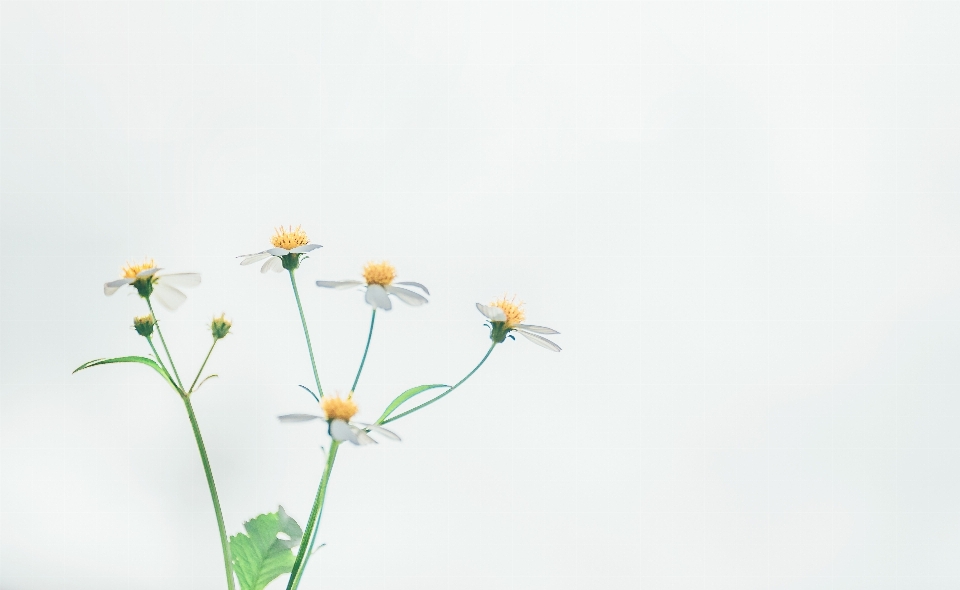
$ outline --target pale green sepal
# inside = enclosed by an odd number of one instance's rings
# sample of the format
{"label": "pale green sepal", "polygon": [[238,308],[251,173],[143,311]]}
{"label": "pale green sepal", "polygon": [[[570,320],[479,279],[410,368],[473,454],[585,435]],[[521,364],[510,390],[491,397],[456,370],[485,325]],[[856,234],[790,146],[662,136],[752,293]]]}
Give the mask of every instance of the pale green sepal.
{"label": "pale green sepal", "polygon": [[381,416],[377,419],[376,424],[380,424],[390,416],[398,407],[411,398],[425,391],[437,388],[449,387],[449,385],[441,384],[433,384],[429,385],[423,385],[412,388],[405,391],[396,397],[387,407]]}
{"label": "pale green sepal", "polygon": [[117,363],[138,363],[146,365],[152,368],[157,372],[175,389],[179,389],[165,369],[153,360],[149,358],[138,356],[121,357],[106,359],[99,359],[85,363],[72,372],[75,373],[90,367],[101,365]]}
{"label": "pale green sepal", "polygon": [[[300,526],[279,507],[278,512],[260,515],[243,524],[247,534],[240,533],[230,538],[230,546],[235,570],[242,590],[263,590],[268,584],[281,575],[291,572],[295,559],[292,548],[299,546],[303,534]],[[282,533],[290,538],[277,537]]]}

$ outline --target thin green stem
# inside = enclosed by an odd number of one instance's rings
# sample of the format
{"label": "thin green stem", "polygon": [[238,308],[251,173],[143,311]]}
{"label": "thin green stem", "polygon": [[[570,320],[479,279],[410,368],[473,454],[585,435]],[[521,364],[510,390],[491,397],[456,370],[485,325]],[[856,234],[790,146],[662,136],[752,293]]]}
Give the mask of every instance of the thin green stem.
{"label": "thin green stem", "polygon": [[214,338],[213,342],[198,372],[190,388],[187,392],[187,396],[191,394],[210,357],[218,339]]}
{"label": "thin green stem", "polygon": [[319,520],[324,502],[325,494],[340,442],[336,440],[332,440],[325,468],[309,518],[300,544],[299,551],[292,569],[286,590],[295,590],[298,586],[308,559],[308,548],[312,548],[312,540],[314,536],[314,528],[319,526]]}
{"label": "thin green stem", "polygon": [[189,396],[182,396],[191,424],[201,458],[214,508],[219,530],[222,547],[225,571],[227,579],[227,590],[235,590],[235,585],[231,554],[217,491],[210,464],[197,420]]}
{"label": "thin green stem", "polygon": [[160,324],[154,311],[150,297],[145,297],[151,314],[156,322],[156,329],[172,369],[178,385],[183,389],[183,385],[176,368],[173,360],[161,331]]}
{"label": "thin green stem", "polygon": [[289,273],[293,290],[298,308],[307,345],[318,394],[322,399],[323,393],[319,378],[310,336],[302,306],[295,278],[294,270],[290,269]]}
{"label": "thin green stem", "polygon": [[[148,336],[145,337],[149,344],[152,351],[158,362],[160,366],[163,370],[167,372],[169,378],[169,372],[163,362],[162,358],[159,354],[152,340],[152,337]],[[179,389],[177,393],[181,393]]]}
{"label": "thin green stem", "polygon": [[374,308],[372,312],[370,326],[364,352],[354,381],[350,391],[353,392],[355,391],[366,360],[370,345],[374,328],[374,324],[376,315],[376,308]]}
{"label": "thin green stem", "polygon": [[453,386],[441,394],[430,400],[411,409],[391,417],[383,421],[382,424],[387,424],[421,409],[437,401],[452,392],[469,379],[484,363],[488,358],[494,349],[497,343],[493,342],[481,361],[466,376]]}

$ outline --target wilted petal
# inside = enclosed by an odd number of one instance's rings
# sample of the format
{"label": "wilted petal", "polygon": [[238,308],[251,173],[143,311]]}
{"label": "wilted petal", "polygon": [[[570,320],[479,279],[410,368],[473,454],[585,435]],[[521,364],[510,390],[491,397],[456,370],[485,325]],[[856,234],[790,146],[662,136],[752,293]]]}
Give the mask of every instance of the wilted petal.
{"label": "wilted petal", "polygon": [[153,275],[157,272],[162,269],[154,267],[155,268],[149,268],[141,271],[135,276],[138,278],[142,278],[149,277]]}
{"label": "wilted petal", "polygon": [[396,441],[400,441],[401,439],[397,434],[376,424],[363,424],[364,428],[382,435],[386,437]]}
{"label": "wilted petal", "polygon": [[412,306],[419,306],[428,302],[426,298],[419,294],[413,291],[393,285],[385,287],[388,293],[396,296],[405,303]]}
{"label": "wilted petal", "polygon": [[133,279],[128,279],[120,279],[105,283],[104,286],[104,295],[109,296],[116,292],[119,288],[134,283]]}
{"label": "wilted petal", "polygon": [[170,286],[181,288],[196,287],[201,283],[201,275],[198,273],[177,273],[173,274],[165,274],[158,278],[159,281]]}
{"label": "wilted petal", "polygon": [[506,316],[502,309],[478,303],[476,305],[478,310],[489,319],[493,321],[502,322],[506,321]]}
{"label": "wilted petal", "polygon": [[258,253],[241,256],[245,259],[239,264],[244,265],[249,265],[264,259],[265,258],[272,256],[272,255],[266,252],[262,252]]}
{"label": "wilted petal", "polygon": [[282,415],[277,418],[282,422],[293,423],[310,421],[316,419],[320,419],[321,417],[316,415],[308,414],[291,414],[287,415]]}
{"label": "wilted petal", "polygon": [[271,256],[262,266],[260,270],[261,273],[266,273],[272,270],[278,272],[282,270],[282,262],[278,257]]}
{"label": "wilted petal", "polygon": [[559,332],[550,328],[540,326],[523,324],[520,324],[515,327],[519,330],[523,330],[534,333],[538,334],[542,334],[553,335],[559,334]]}
{"label": "wilted petal", "polygon": [[324,288],[330,288],[340,290],[344,290],[358,287],[364,284],[362,281],[347,280],[345,281],[316,281],[316,286]]}
{"label": "wilted petal", "polygon": [[317,244],[306,244],[308,245],[300,246],[289,251],[292,253],[306,253],[322,247],[321,245]]}
{"label": "wilted petal", "polygon": [[159,302],[171,311],[175,310],[185,302],[187,298],[185,294],[175,288],[165,284],[159,281],[154,287],[153,294]]}
{"label": "wilted petal", "polygon": [[275,248],[277,247],[266,250],[265,252],[273,256],[281,256],[291,253],[287,250],[282,248]]}
{"label": "wilted petal", "polygon": [[344,441],[348,441],[354,444],[360,444],[358,437],[346,422],[342,420],[337,419],[332,421],[331,420],[329,428],[331,436],[336,440],[343,442]]}
{"label": "wilted petal", "polygon": [[555,352],[561,351],[561,348],[557,345],[549,340],[540,336],[520,330],[517,330],[520,334],[529,340],[543,347]]}
{"label": "wilted petal", "polygon": [[366,292],[365,299],[367,303],[376,308],[387,310],[391,309],[392,305],[385,289],[380,285],[369,285]]}
{"label": "wilted petal", "polygon": [[398,282],[394,284],[401,285],[412,286],[420,289],[429,296],[431,294],[425,285],[415,282],[406,281],[404,282]]}
{"label": "wilted petal", "polygon": [[377,441],[372,438],[362,429],[356,427],[350,424],[350,427],[356,435],[360,445],[377,444]]}

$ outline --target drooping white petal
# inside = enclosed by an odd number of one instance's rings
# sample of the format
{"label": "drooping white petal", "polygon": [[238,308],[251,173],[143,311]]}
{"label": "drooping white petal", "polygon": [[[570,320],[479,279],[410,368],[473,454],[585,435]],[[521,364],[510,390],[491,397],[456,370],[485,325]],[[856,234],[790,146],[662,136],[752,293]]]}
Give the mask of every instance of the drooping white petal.
{"label": "drooping white petal", "polygon": [[366,429],[377,433],[396,441],[400,441],[402,439],[397,434],[376,424],[367,424],[359,423]]}
{"label": "drooping white petal", "polygon": [[542,334],[553,335],[559,334],[559,332],[550,328],[540,326],[524,324],[520,324],[515,327],[520,330],[524,330],[530,332],[538,334]]}
{"label": "drooping white petal", "polygon": [[185,302],[187,298],[185,294],[173,287],[160,282],[154,285],[153,294],[160,303],[169,310],[174,311]]}
{"label": "drooping white petal", "polygon": [[262,252],[258,253],[240,256],[245,259],[240,262],[241,266],[252,264],[259,261],[272,255],[267,252]]}
{"label": "drooping white petal", "polygon": [[538,335],[526,332],[521,330],[517,330],[520,334],[529,340],[543,347],[555,352],[561,351],[560,347],[551,341]]}
{"label": "drooping white petal", "polygon": [[282,422],[293,423],[310,421],[321,418],[320,416],[309,414],[290,414],[278,416],[278,419]]}
{"label": "drooping white petal", "polygon": [[141,271],[137,273],[136,277],[139,278],[149,277],[153,275],[160,270],[163,269],[155,267],[153,268],[149,268]]}
{"label": "drooping white petal", "polygon": [[358,287],[364,284],[362,281],[350,280],[344,281],[316,281],[316,286],[324,288],[330,288],[340,290],[344,290]]}
{"label": "drooping white petal", "polygon": [[132,279],[128,279],[120,279],[105,283],[104,286],[104,295],[109,296],[116,292],[119,288],[133,283],[135,281]]}
{"label": "drooping white petal", "polygon": [[360,445],[377,444],[377,441],[370,437],[364,430],[357,427],[351,424],[350,427],[356,436],[358,440]]}
{"label": "drooping white petal", "polygon": [[306,253],[322,247],[321,245],[317,244],[306,244],[308,245],[300,246],[289,251],[292,253]]}
{"label": "drooping white petal", "polygon": [[201,283],[201,275],[198,273],[176,273],[172,274],[165,274],[159,277],[158,281],[173,287],[183,288],[196,287]]}
{"label": "drooping white petal", "polygon": [[484,304],[477,303],[476,305],[478,310],[490,320],[501,322],[506,321],[506,316],[503,310],[497,307],[484,305]]}
{"label": "drooping white petal", "polygon": [[415,292],[404,288],[393,285],[386,286],[386,291],[390,294],[394,295],[407,304],[413,306],[419,306],[429,302],[426,298]]}
{"label": "drooping white petal", "polygon": [[426,286],[417,282],[403,281],[405,282],[398,282],[394,284],[401,285],[412,286],[420,289],[429,296],[430,293]]}
{"label": "drooping white petal", "polygon": [[272,256],[261,266],[260,273],[266,273],[272,270],[279,273],[282,269],[282,261],[276,257]]}
{"label": "drooping white petal", "polygon": [[329,428],[331,436],[336,440],[343,442],[344,441],[348,441],[354,444],[360,444],[358,437],[346,422],[340,419],[336,419],[332,421],[331,420]]}
{"label": "drooping white petal", "polygon": [[393,307],[385,289],[380,285],[373,284],[367,287],[365,298],[366,302],[373,307],[383,309],[388,311]]}
{"label": "drooping white petal", "polygon": [[281,248],[274,247],[265,251],[266,252],[273,256],[282,256],[290,253],[291,252],[285,249]]}

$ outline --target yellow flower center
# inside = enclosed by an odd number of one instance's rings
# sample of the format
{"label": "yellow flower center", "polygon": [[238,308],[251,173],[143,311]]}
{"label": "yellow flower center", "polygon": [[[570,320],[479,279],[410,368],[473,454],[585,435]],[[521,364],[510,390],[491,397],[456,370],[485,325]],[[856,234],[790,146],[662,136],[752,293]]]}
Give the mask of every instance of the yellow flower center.
{"label": "yellow flower center", "polygon": [[309,244],[309,240],[305,231],[299,225],[295,228],[289,225],[286,230],[282,226],[275,229],[275,235],[271,237],[271,242],[274,247],[281,248],[288,250]]}
{"label": "yellow flower center", "polygon": [[515,302],[515,296],[509,300],[505,296],[497,300],[493,301],[490,305],[500,309],[504,312],[506,319],[505,323],[509,326],[514,326],[522,323],[525,318],[525,313],[522,307],[524,302]]}
{"label": "yellow flower center", "polygon": [[363,276],[369,286],[375,284],[383,286],[390,285],[397,275],[395,269],[389,262],[383,261],[378,263],[372,262],[368,262],[363,269]]}
{"label": "yellow flower center", "polygon": [[143,262],[137,263],[127,263],[122,269],[122,274],[123,278],[134,279],[140,272],[157,267],[155,261],[151,258],[146,258]]}
{"label": "yellow flower center", "polygon": [[136,326],[150,324],[154,324],[155,322],[154,318],[152,314],[149,314],[141,316],[136,316],[134,319],[134,323]]}
{"label": "yellow flower center", "polygon": [[328,420],[333,420],[337,419],[345,421],[349,421],[358,411],[357,405],[349,398],[342,398],[332,395],[322,397],[321,406]]}

